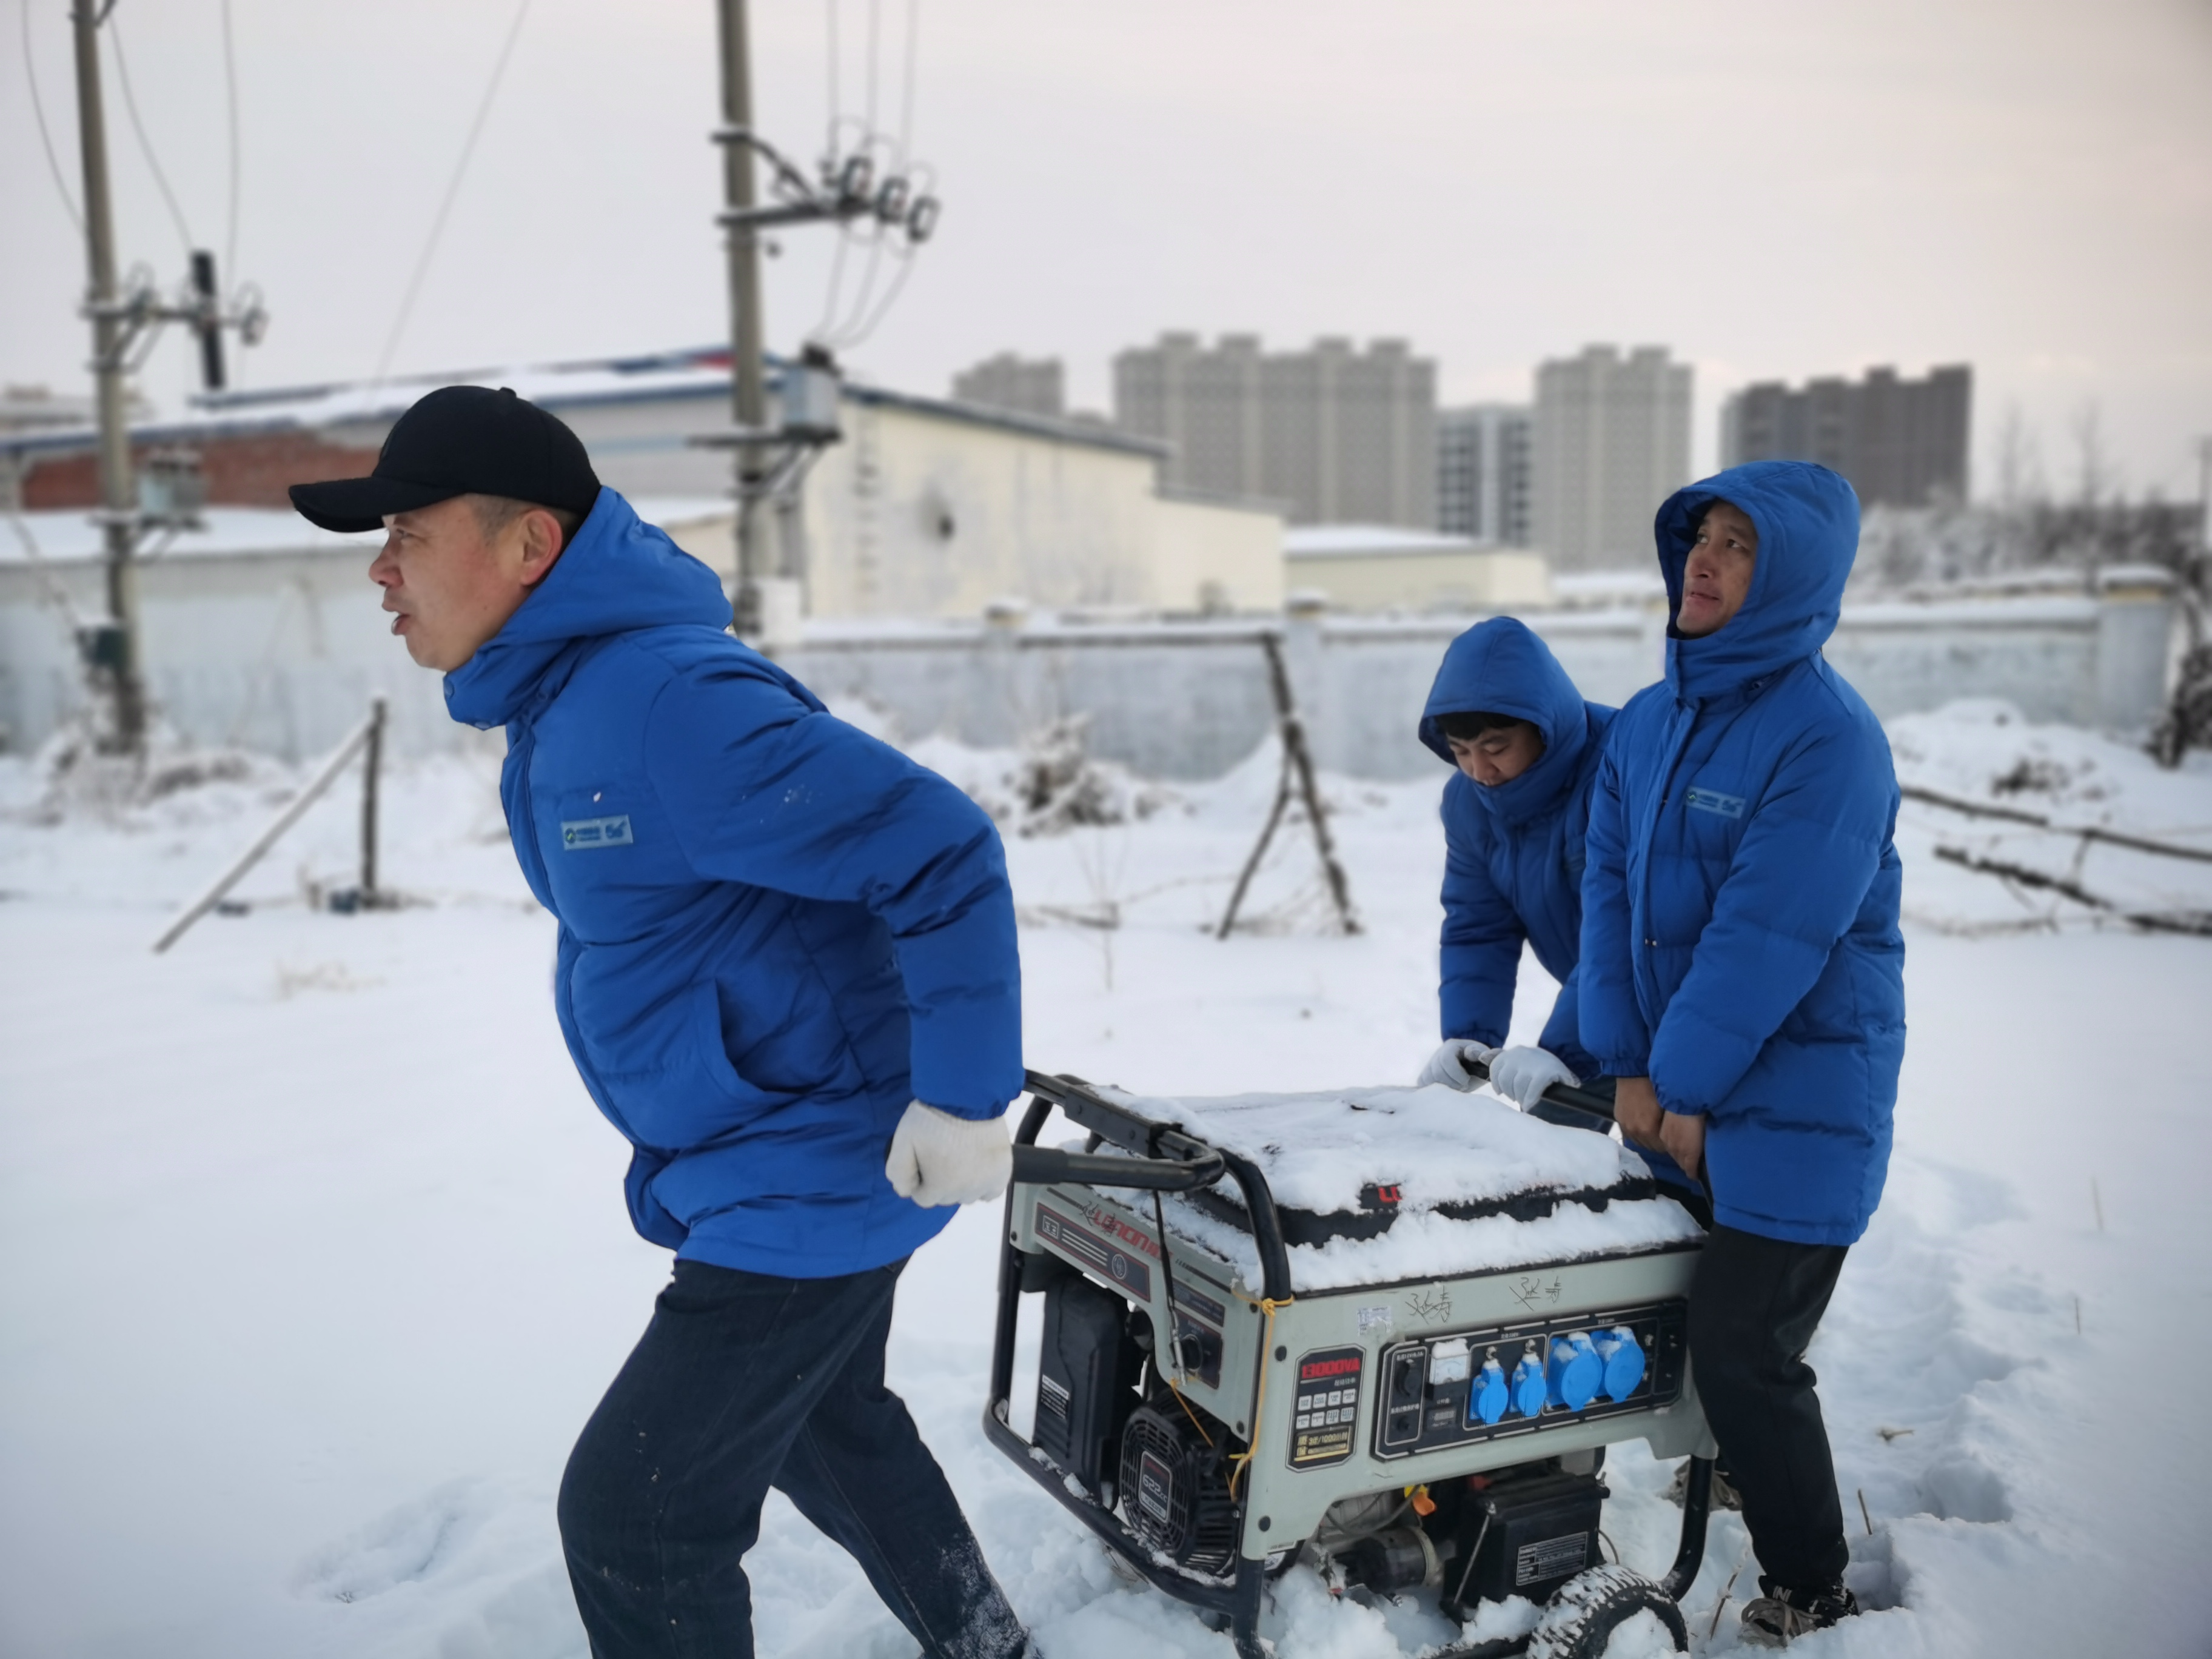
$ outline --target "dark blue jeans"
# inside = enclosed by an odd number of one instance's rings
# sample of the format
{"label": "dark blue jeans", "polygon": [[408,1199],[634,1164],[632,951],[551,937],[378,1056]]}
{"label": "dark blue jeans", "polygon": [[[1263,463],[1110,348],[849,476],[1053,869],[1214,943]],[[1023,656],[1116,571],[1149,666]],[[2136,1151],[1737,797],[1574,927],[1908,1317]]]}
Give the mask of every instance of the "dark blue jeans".
{"label": "dark blue jeans", "polygon": [[584,1430],[566,1468],[557,1509],[568,1571],[595,1659],[751,1659],[750,1591],[741,1559],[757,1540],[763,1503],[771,1485],[860,1562],[876,1590],[932,1659],[1014,1659],[1026,1640],[953,1496],[902,1401],[884,1385],[884,1356],[901,1262],[857,1274],[823,1279],[786,1279],[679,1260],[646,1332]]}

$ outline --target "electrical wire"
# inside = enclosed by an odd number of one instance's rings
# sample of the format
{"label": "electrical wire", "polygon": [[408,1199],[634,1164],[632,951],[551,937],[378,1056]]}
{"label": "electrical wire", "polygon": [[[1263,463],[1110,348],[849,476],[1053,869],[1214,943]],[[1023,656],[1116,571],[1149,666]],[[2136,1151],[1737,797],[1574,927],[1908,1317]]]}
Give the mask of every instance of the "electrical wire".
{"label": "electrical wire", "polygon": [[533,0],[520,0],[489,80],[443,198],[437,210],[377,365],[374,382],[382,384],[406,325],[512,57]]}
{"label": "electrical wire", "polygon": [[107,31],[116,63],[118,81],[128,117],[140,149],[175,227],[188,260],[196,245],[179,203],[161,167],[137,106],[118,21],[110,17]]}
{"label": "electrical wire", "polygon": [[842,111],[842,96],[840,85],[841,52],[839,26],[840,0],[826,0],[827,81],[827,143],[829,155],[835,155]]}
{"label": "electrical wire", "polygon": [[221,0],[221,14],[226,85],[228,161],[227,230],[222,280],[235,283],[240,219],[240,147],[238,82],[231,0]]}
{"label": "electrical wire", "polygon": [[880,52],[880,19],[881,0],[868,0],[868,42],[866,77],[866,119],[867,130],[872,136],[877,130],[878,67]]}
{"label": "electrical wire", "polygon": [[898,143],[899,158],[902,165],[909,154],[915,88],[919,0],[908,0],[904,46],[904,59],[901,120]]}
{"label": "electrical wire", "polygon": [[69,190],[52,140],[35,74],[30,26],[31,0],[21,0],[21,29],[24,68],[36,121],[49,167],[64,210],[81,237],[84,232],[83,216]]}

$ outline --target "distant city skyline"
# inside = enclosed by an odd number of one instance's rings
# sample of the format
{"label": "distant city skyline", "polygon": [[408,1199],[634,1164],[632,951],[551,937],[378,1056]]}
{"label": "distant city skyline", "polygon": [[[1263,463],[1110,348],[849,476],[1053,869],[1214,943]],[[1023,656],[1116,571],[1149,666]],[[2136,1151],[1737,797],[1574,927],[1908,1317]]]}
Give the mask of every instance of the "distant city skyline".
{"label": "distant city skyline", "polygon": [[[1143,0],[1109,9],[937,0],[921,12],[911,149],[934,167],[945,217],[876,331],[843,353],[859,373],[925,393],[995,350],[1066,358],[1071,407],[1106,410],[1112,352],[1166,329],[1414,339],[1437,363],[1443,404],[1529,400],[1534,363],[1586,340],[1663,340],[1695,371],[1692,468],[1715,465],[1721,399],[1750,383],[1975,365],[1974,478],[1993,487],[1997,447],[2016,407],[2046,486],[2065,492],[2087,414],[2125,489],[2192,495],[2197,440],[2212,428],[2212,328],[2201,281],[2212,258],[2212,9],[2173,0],[1964,0],[1954,7],[1776,8],[1743,0],[1516,9],[1423,0],[1347,15],[1310,0],[1188,8]],[[608,11],[562,1],[532,9],[391,363],[394,373],[658,351],[725,337],[713,8],[700,1]],[[502,45],[510,14],[390,0],[369,33],[336,0],[234,0],[241,143],[236,276],[259,283],[272,317],[267,343],[233,360],[247,386],[355,379],[374,372]],[[0,381],[84,395],[83,253],[49,169],[16,45],[0,84]],[[195,246],[229,242],[222,46],[212,7],[119,8],[139,110]],[[820,9],[753,9],[757,125],[810,166],[830,116]],[[185,247],[140,152],[110,64],[108,110],[122,263],[179,281]],[[781,234],[766,276],[768,342],[788,353],[826,313],[835,237],[805,228]],[[73,88],[64,14],[33,8],[26,22],[52,146],[69,196],[77,194]],[[173,335],[153,353],[141,389],[173,411],[192,384],[190,343]],[[885,8],[878,129],[896,138],[902,10]],[[864,94],[866,30],[847,28],[841,105],[849,117]],[[866,250],[846,251],[842,305],[868,280]]]}
{"label": "distant city skyline", "polygon": [[1436,521],[1436,364],[1398,339],[1373,340],[1362,350],[1344,337],[1322,337],[1304,349],[1265,349],[1257,334],[1225,334],[1209,347],[1188,332],[1169,331],[1150,345],[1127,347],[1114,358],[1114,421],[1121,429],[1175,446],[1163,469],[1163,482],[1172,489],[1230,498],[1280,502],[1290,523],[1395,525],[1433,530]]}
{"label": "distant city skyline", "polygon": [[1933,370],[1923,379],[1900,377],[1893,369],[1878,367],[1856,381],[1837,376],[1819,377],[1797,388],[1778,381],[1757,383],[1730,394],[1723,405],[1720,444],[1723,466],[1766,459],[1812,460],[1832,467],[1851,482],[1863,504],[1917,507],[1969,498],[1972,372],[1970,365],[1952,364]]}

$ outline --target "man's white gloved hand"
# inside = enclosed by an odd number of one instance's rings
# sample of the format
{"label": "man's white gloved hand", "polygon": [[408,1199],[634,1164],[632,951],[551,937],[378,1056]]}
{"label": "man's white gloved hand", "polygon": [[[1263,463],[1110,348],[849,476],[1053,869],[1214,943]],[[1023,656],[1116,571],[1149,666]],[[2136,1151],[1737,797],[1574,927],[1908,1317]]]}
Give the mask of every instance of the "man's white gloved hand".
{"label": "man's white gloved hand", "polygon": [[1547,1089],[1556,1084],[1577,1086],[1580,1079],[1553,1054],[1540,1047],[1519,1046],[1502,1050],[1490,1064],[1490,1080],[1493,1089],[1526,1110],[1533,1107]]}
{"label": "man's white gloved hand", "polygon": [[1416,1087],[1440,1084],[1464,1092],[1475,1088],[1477,1080],[1468,1069],[1467,1060],[1471,1059],[1488,1064],[1497,1051],[1482,1043],[1467,1039],[1450,1039],[1440,1046],[1427,1060],[1416,1080]]}
{"label": "man's white gloved hand", "polygon": [[953,1206],[994,1198],[1005,1192],[1013,1170],[1012,1146],[1003,1117],[971,1121],[915,1101],[909,1104],[894,1133],[884,1173],[896,1193],[923,1206]]}

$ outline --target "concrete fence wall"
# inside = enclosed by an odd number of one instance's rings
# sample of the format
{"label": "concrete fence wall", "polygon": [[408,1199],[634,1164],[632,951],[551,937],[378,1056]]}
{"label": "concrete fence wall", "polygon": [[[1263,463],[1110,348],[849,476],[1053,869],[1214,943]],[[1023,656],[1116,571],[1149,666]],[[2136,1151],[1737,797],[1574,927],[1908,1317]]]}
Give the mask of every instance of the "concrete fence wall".
{"label": "concrete fence wall", "polygon": [[[955,635],[835,635],[820,629],[781,659],[825,699],[861,699],[888,711],[908,734],[942,732],[975,744],[1004,744],[1062,714],[1089,714],[1092,752],[1156,777],[1214,776],[1252,751],[1273,723],[1260,636],[1270,628],[1282,634],[1290,675],[1322,766],[1346,775],[1386,780],[1422,776],[1437,763],[1413,733],[1442,653],[1468,618],[1396,622],[1296,617],[1283,622],[1103,628],[978,626]],[[2148,726],[2164,699],[2172,611],[2163,593],[2128,592],[2082,599],[1869,606],[1845,614],[1826,654],[1885,719],[1966,697],[2001,697],[2031,718],[2132,732]],[[1664,615],[1657,611],[1529,613],[1526,617],[1589,698],[1618,704],[1661,675],[1664,660]]]}
{"label": "concrete fence wall", "polygon": [[[1008,745],[1059,716],[1088,714],[1092,752],[1170,780],[1215,776],[1252,752],[1273,724],[1261,635],[1277,630],[1321,765],[1375,780],[1422,776],[1435,764],[1413,733],[1443,649],[1469,620],[1295,617],[1172,623],[816,626],[778,657],[822,696],[874,703],[910,737],[940,732],[975,745]],[[439,676],[414,668],[387,629],[354,550],[149,564],[140,580],[149,684],[162,717],[188,739],[308,758],[338,741],[377,691],[392,699],[392,752],[403,757],[497,741],[455,725],[445,715]],[[1973,696],[2007,698],[2032,719],[2137,732],[2154,717],[2164,695],[2172,608],[2162,591],[2137,586],[2088,597],[1875,605],[1847,611],[1827,655],[1885,718]],[[63,595],[87,616],[100,610],[98,568],[82,563],[0,566],[0,742],[17,752],[34,748],[85,701]],[[1664,617],[1654,611],[1530,612],[1528,616],[1587,696],[1616,704],[1660,675]]]}

